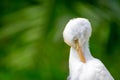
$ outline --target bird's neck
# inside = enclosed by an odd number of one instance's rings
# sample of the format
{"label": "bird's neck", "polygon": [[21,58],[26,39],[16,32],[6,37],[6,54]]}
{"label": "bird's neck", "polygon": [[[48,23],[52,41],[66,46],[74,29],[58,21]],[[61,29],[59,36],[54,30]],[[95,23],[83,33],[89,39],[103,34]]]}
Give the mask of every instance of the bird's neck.
{"label": "bird's neck", "polygon": [[[82,44],[82,48],[81,46],[83,54],[86,61],[87,63],[87,61],[92,59],[93,58],[91,54],[89,49],[88,42],[86,42],[83,46]],[[76,50],[72,47],[71,46],[70,55],[70,59],[71,57],[73,61],[74,60],[80,62],[81,62]]]}
{"label": "bird's neck", "polygon": [[89,47],[89,43],[87,41],[83,46],[82,48],[83,54],[86,60],[87,61],[92,59],[93,57],[91,54]]}

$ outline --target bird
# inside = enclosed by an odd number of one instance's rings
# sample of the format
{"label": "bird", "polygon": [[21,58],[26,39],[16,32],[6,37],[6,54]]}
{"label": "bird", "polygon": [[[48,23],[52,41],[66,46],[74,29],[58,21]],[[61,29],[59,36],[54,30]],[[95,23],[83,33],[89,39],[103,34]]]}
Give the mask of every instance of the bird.
{"label": "bird", "polygon": [[69,75],[67,79],[68,80],[114,80],[114,79],[111,74],[107,69],[103,63],[98,59],[92,56],[92,55],[89,48],[89,40],[91,36],[92,32],[92,29],[91,24],[89,20],[85,18],[74,18],[69,21],[68,22],[65,27],[63,31],[63,37],[64,41],[67,45],[71,47],[70,49],[69,62]]}

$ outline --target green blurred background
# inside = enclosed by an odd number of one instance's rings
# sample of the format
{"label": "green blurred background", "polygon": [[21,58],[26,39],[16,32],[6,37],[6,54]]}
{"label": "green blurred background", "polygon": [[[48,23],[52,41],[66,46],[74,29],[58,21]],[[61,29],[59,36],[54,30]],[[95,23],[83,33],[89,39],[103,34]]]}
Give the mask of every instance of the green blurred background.
{"label": "green blurred background", "polygon": [[84,17],[89,19],[92,25],[93,31],[92,38],[91,36],[90,43],[90,48],[93,56],[98,58],[104,63],[115,79],[116,80],[120,80],[120,25],[120,0],[0,0],[0,80],[66,80],[67,77],[69,72],[68,69],[69,47],[63,42],[62,33],[65,26],[69,19],[77,17]]}

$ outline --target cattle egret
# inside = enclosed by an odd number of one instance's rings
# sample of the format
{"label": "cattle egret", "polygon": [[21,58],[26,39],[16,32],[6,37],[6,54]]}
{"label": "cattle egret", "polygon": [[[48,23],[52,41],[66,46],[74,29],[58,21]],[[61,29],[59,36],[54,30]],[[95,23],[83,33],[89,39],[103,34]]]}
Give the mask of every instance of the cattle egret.
{"label": "cattle egret", "polygon": [[90,20],[88,20],[84,18],[76,18],[71,20],[67,23],[67,24],[63,32],[63,34],[64,42],[70,46],[71,46],[70,50],[69,65],[69,71],[70,71],[69,75],[68,80],[114,80],[113,78],[102,62],[100,60],[93,57],[90,52],[88,44],[90,42],[88,42],[91,35],[92,29],[91,30],[91,25],[89,21]]}

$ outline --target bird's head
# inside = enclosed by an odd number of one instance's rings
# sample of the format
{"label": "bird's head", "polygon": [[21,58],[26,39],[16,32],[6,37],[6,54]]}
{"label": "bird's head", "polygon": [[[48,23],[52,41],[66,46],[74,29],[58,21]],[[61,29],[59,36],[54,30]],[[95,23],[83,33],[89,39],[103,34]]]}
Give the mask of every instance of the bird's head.
{"label": "bird's head", "polygon": [[84,45],[85,42],[89,41],[89,36],[90,38],[91,34],[92,31],[90,21],[89,23],[88,19],[82,18],[74,18],[76,19],[71,19],[67,24],[63,32],[63,34],[64,42],[68,44],[68,45],[72,47],[76,47],[75,43],[77,39],[78,42],[81,46]]}

